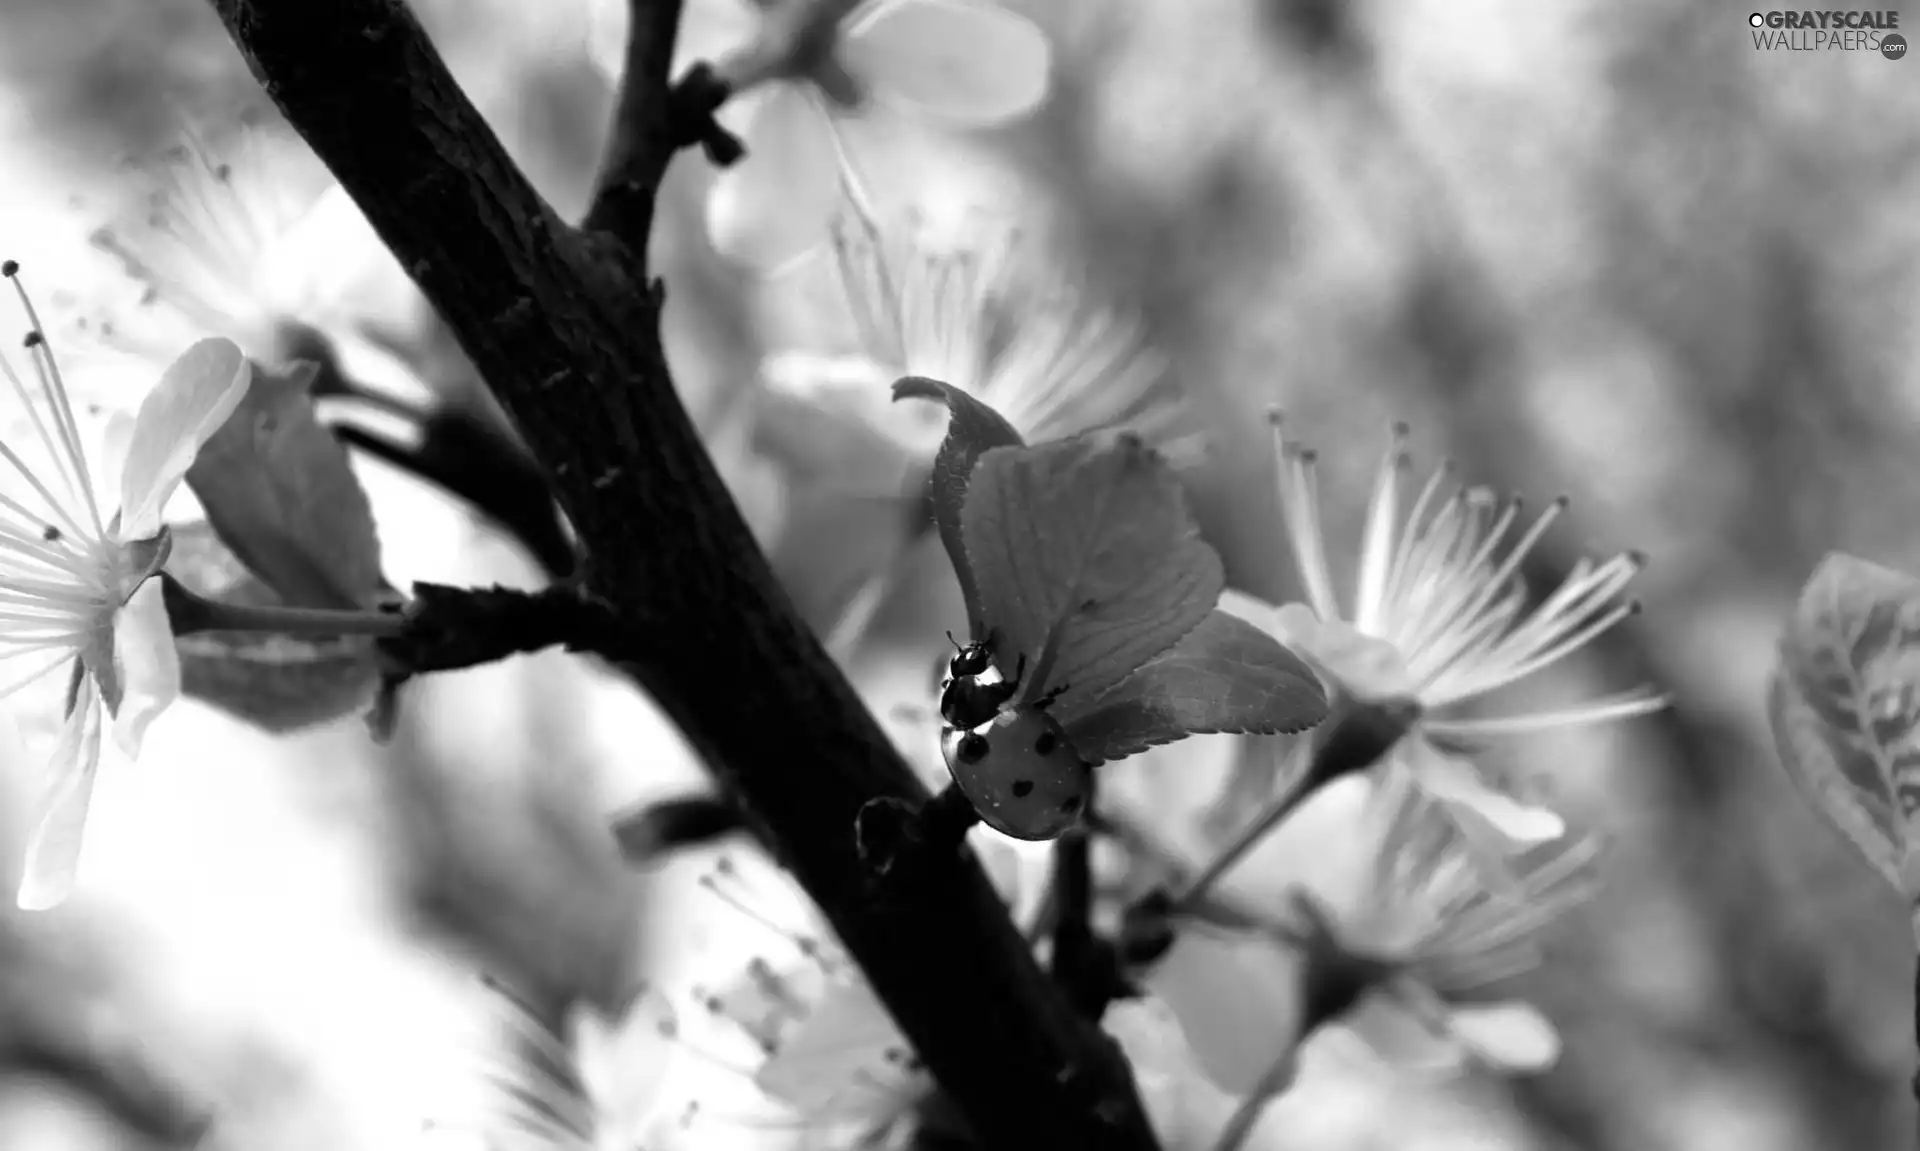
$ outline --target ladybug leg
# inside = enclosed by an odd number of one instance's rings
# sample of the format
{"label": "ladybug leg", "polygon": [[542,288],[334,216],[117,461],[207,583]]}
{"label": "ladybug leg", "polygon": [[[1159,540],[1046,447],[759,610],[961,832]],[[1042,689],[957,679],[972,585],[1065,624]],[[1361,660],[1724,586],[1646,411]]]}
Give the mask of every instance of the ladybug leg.
{"label": "ladybug leg", "polygon": [[1032,705],[1035,709],[1044,710],[1051,706],[1071,685],[1061,684],[1052,689],[1034,701]]}
{"label": "ladybug leg", "polygon": [[1017,690],[1023,679],[1027,661],[1024,652],[1018,658],[1013,676],[1008,682],[1009,687]]}

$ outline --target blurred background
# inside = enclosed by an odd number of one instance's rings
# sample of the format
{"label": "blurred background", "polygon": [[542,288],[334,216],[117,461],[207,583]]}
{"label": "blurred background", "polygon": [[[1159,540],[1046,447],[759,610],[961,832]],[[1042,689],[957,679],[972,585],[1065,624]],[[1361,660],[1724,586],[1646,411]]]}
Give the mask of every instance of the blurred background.
{"label": "blurred background", "polygon": [[[1264,409],[1277,403],[1325,460],[1335,533],[1350,541],[1388,423],[1407,420],[1421,461],[1455,458],[1468,477],[1540,498],[1573,497],[1533,574],[1548,577],[1584,553],[1644,549],[1643,611],[1560,678],[1614,689],[1649,680],[1673,693],[1670,712],[1610,729],[1506,744],[1500,752],[1566,810],[1617,838],[1606,894],[1567,931],[1528,988],[1564,1028],[1566,1054],[1551,1075],[1508,1084],[1470,1084],[1390,1115],[1330,1098],[1302,1148],[1893,1149],[1912,1140],[1911,946],[1898,900],[1802,801],[1775,761],[1762,704],[1776,636],[1799,584],[1828,549],[1920,569],[1914,415],[1920,390],[1920,65],[1870,52],[1756,52],[1742,10],[1676,0],[1538,5],[1505,0],[1019,0],[1056,46],[1052,96],[1032,120],[992,134],[899,141],[868,173],[888,203],[1016,212],[1114,299],[1136,307],[1206,426],[1214,450],[1194,478],[1195,504],[1236,585],[1273,599],[1297,594],[1279,534]],[[535,1003],[618,1006],[673,941],[658,875],[624,867],[605,828],[614,811],[703,785],[684,744],[647,701],[596,667],[550,652],[421,684],[384,747],[355,718],[276,737],[191,701],[162,718],[138,766],[102,776],[79,894],[57,914],[0,913],[0,1147],[402,1147],[476,1069],[474,970],[497,973]],[[85,241],[141,195],[123,160],[173,141],[180,114],[231,118],[263,100],[207,6],[194,0],[11,0],[0,13],[0,248],[76,312],[112,290],[115,271]],[[595,25],[584,1],[420,0],[416,7],[464,86],[543,194],[567,217],[584,208],[614,88],[592,62]],[[819,266],[768,279],[727,263],[709,246],[701,205],[713,172],[692,152],[670,174],[656,247],[676,377],[697,420],[717,436],[769,353],[851,351],[851,329]],[[729,447],[733,480],[799,603],[825,628],[845,593],[848,541],[882,536],[886,504],[850,502],[790,444]],[[535,585],[545,577],[526,549],[429,485],[361,458],[390,579]],[[416,385],[474,389],[390,268],[376,317]],[[16,867],[32,794],[24,772],[7,772],[4,867]],[[914,660],[939,650],[941,622],[910,614]]]}

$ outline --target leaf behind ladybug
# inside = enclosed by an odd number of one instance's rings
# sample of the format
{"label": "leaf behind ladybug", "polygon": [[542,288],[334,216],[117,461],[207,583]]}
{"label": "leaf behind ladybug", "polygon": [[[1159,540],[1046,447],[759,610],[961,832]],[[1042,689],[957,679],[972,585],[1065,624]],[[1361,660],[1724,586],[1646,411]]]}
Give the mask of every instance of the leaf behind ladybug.
{"label": "leaf behind ladybug", "polygon": [[919,377],[905,377],[894,384],[893,399],[918,398],[943,401],[949,410],[949,430],[935,457],[927,488],[931,515],[950,559],[963,594],[975,640],[983,639],[978,586],[962,539],[962,510],[976,463],[985,452],[995,448],[1022,445],[1024,441],[1012,425],[992,409],[963,390],[942,382]]}
{"label": "leaf behind ladybug", "polygon": [[1070,712],[1115,685],[1201,624],[1213,610],[1224,585],[1221,561],[1200,536],[1180,483],[1163,460],[1132,434],[1096,433],[1029,448],[994,448],[978,458],[962,510],[962,535],[981,597],[975,630],[991,629],[997,636],[993,658],[1004,674],[1014,674],[1021,656],[1027,661],[1018,702],[1030,702],[1059,689],[1055,706]]}
{"label": "leaf behind ladybug", "polygon": [[1090,766],[1125,758],[1155,746],[1202,733],[1292,734],[1320,724],[1328,713],[1328,702],[1319,678],[1300,658],[1261,629],[1236,616],[1216,609],[1197,627],[1098,698],[1062,702],[1052,709],[1074,748]]}

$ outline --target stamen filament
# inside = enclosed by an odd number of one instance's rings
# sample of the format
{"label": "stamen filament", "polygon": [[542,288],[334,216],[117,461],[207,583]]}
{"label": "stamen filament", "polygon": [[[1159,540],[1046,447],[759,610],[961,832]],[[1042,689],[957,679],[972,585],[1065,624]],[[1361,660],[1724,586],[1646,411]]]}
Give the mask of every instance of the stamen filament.
{"label": "stamen filament", "polygon": [[[49,402],[65,448],[65,464],[70,465],[77,477],[78,495],[85,503],[91,515],[95,539],[104,538],[105,530],[94,495],[75,419],[61,373],[43,334],[44,329],[37,312],[17,272],[10,278],[30,324],[28,346]],[[56,449],[53,453],[57,461],[62,454]]]}
{"label": "stamen filament", "polygon": [[1637,604],[1624,604],[1616,607],[1585,627],[1526,659],[1503,662],[1491,659],[1476,667],[1465,683],[1455,685],[1434,706],[1443,706],[1483,694],[1517,681],[1557,662],[1637,612]]}
{"label": "stamen filament", "polygon": [[1670,705],[1670,697],[1649,688],[1639,688],[1619,693],[1589,704],[1552,711],[1509,716],[1454,719],[1431,719],[1425,724],[1432,734],[1461,737],[1519,734],[1627,719],[1663,710]]}
{"label": "stamen filament", "polygon": [[1376,474],[1373,493],[1369,503],[1354,610],[1355,627],[1363,633],[1374,634],[1385,612],[1385,591],[1393,557],[1401,474],[1405,466],[1404,443],[1407,430],[1405,424],[1395,424],[1386,451]]}

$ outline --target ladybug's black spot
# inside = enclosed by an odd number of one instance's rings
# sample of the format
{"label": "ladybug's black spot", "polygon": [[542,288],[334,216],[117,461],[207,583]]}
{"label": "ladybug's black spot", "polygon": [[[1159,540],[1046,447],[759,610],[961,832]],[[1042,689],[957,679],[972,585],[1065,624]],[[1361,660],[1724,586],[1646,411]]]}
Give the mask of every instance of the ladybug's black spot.
{"label": "ladybug's black spot", "polygon": [[1035,740],[1034,749],[1039,756],[1049,756],[1057,749],[1059,741],[1057,736],[1051,732],[1044,732]]}
{"label": "ladybug's black spot", "polygon": [[1012,794],[1017,798],[1024,798],[1031,794],[1034,788],[1034,783],[1030,780],[1017,780],[1012,785]]}
{"label": "ladybug's black spot", "polygon": [[1062,813],[1070,816],[1078,813],[1084,801],[1081,796],[1072,796],[1061,803],[1058,808]]}
{"label": "ladybug's black spot", "polygon": [[976,733],[969,733],[960,740],[956,750],[959,758],[964,762],[976,762],[985,758],[990,749],[986,738]]}
{"label": "ladybug's black spot", "polygon": [[63,534],[58,527],[52,525],[48,525],[43,529],[42,536],[43,540],[49,542],[54,542],[63,538]]}

